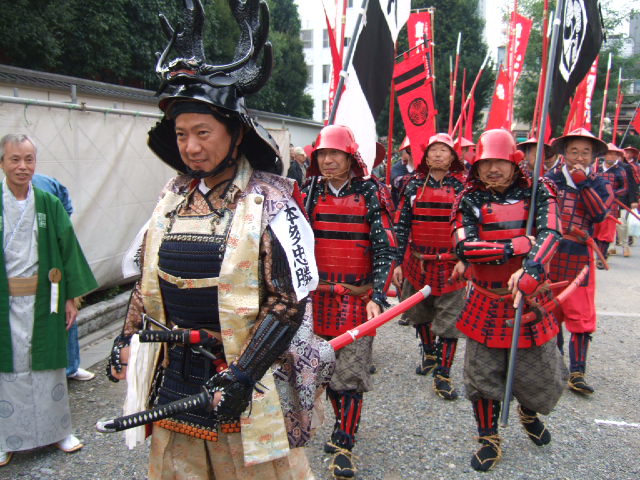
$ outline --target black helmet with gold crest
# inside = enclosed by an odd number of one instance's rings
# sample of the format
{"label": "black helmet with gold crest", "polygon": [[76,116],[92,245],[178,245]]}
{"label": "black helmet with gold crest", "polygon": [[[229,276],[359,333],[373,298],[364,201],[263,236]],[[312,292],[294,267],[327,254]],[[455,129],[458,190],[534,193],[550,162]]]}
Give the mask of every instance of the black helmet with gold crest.
{"label": "black helmet with gold crest", "polygon": [[[201,0],[183,0],[184,8],[183,21],[175,29],[164,15],[160,15],[162,30],[169,41],[163,52],[157,56],[156,72],[162,81],[157,93],[160,97],[159,106],[165,115],[149,132],[148,145],[159,158],[173,168],[183,173],[191,173],[181,159],[176,140],[174,119],[178,114],[188,112],[209,113],[232,128],[232,135],[237,136],[242,131],[244,135],[239,148],[254,169],[280,174],[283,168],[277,144],[267,131],[250,116],[245,105],[245,95],[255,93],[263,87],[271,74],[273,59],[271,43],[267,41],[269,29],[269,11],[265,0],[228,0],[231,12],[240,28],[240,35],[233,59],[228,64],[214,65],[206,63],[202,36],[204,23],[204,10]],[[214,175],[226,168],[234,161],[231,147],[227,158],[212,172],[198,173],[202,176]],[[175,51],[175,56],[169,61],[170,54]]]}

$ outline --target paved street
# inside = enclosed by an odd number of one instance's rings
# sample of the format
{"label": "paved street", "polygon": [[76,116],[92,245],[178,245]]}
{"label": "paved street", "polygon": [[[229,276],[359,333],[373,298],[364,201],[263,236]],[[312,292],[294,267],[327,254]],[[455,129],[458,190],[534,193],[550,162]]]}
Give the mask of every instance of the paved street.
{"label": "paved street", "polygon": [[[575,479],[579,478],[628,480],[640,478],[640,333],[640,246],[635,246],[632,258],[610,257],[611,271],[600,271],[597,302],[599,325],[590,348],[588,378],[597,391],[591,398],[584,398],[567,391],[554,412],[545,419],[553,437],[552,444],[543,448],[535,447],[525,436],[515,414],[514,403],[509,426],[502,430],[504,441],[504,457],[492,472],[479,474],[470,469],[469,460],[477,445],[474,440],[475,424],[469,402],[463,398],[451,403],[437,398],[431,388],[431,379],[415,375],[414,370],[418,357],[417,342],[412,328],[399,326],[395,320],[382,328],[375,342],[375,362],[378,368],[373,392],[366,394],[362,420],[355,452],[358,456],[359,478],[371,480],[441,479]],[[83,366],[92,368],[99,376],[88,383],[74,382],[69,385],[74,429],[86,446],[79,452],[69,455],[50,447],[15,455],[10,465],[0,469],[1,479],[145,479],[148,447],[128,452],[119,434],[103,435],[96,432],[94,426],[97,418],[117,416],[122,404],[124,385],[110,383],[104,375],[105,359],[116,326],[83,339]],[[322,443],[327,439],[330,426],[326,424],[307,449],[317,479],[328,479],[329,457],[322,453]],[[465,344],[461,341],[453,370],[454,383],[462,391],[462,363]]]}

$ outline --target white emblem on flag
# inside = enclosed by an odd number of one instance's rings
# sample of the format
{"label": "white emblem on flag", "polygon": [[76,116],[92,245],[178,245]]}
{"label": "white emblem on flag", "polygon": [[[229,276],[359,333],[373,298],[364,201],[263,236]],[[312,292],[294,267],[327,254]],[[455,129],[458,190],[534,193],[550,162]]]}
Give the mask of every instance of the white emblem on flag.
{"label": "white emblem on flag", "polygon": [[318,286],[318,274],[314,252],[315,243],[312,229],[295,201],[291,198],[287,204],[274,218],[270,224],[272,230],[278,239],[286,254],[297,299],[301,300]]}
{"label": "white emblem on flag", "polygon": [[584,0],[568,0],[564,9],[564,23],[562,29],[563,34],[561,56],[559,64],[559,70],[566,83],[567,82],[577,63],[585,39],[587,28],[587,15]]}

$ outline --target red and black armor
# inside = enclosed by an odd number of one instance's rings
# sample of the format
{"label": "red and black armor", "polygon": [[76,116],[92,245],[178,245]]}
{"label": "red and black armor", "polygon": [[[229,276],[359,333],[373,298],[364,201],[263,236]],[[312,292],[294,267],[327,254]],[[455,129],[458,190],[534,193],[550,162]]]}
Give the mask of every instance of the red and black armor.
{"label": "red and black armor", "polygon": [[321,196],[314,208],[312,216],[312,221],[316,242],[316,260],[321,280],[333,283],[347,283],[353,285],[360,285],[371,282],[372,263],[371,254],[370,226],[366,220],[367,206],[364,199],[361,195],[356,194],[343,197],[336,197],[331,195]]}
{"label": "red and black armor", "polygon": [[[452,251],[450,222],[451,212],[457,193],[455,186],[451,182],[438,186],[430,180],[425,180],[425,184],[417,190],[411,213],[409,246],[406,250],[403,262],[403,274],[417,291],[428,283],[432,289],[432,295],[437,296],[464,288],[465,281],[447,282],[451,275],[456,261]],[[430,256],[443,255],[451,257],[443,261]]]}
{"label": "red and black armor", "polygon": [[[522,178],[522,184],[510,187],[508,193],[499,198],[483,188],[473,184],[462,195],[453,221],[454,239],[458,256],[469,265],[472,288],[457,323],[457,328],[470,338],[493,348],[510,348],[513,328],[508,324],[515,316],[512,297],[507,287],[508,280],[520,267],[524,268],[525,276],[535,277],[535,283],[541,283],[545,278],[544,266],[554,254],[560,235],[557,210],[552,189],[546,182],[541,182],[537,198],[537,212],[535,230],[536,241],[533,245],[525,234],[530,198],[530,190],[526,181]],[[552,313],[542,313],[532,322],[522,325],[518,346],[524,348],[544,344],[558,333],[558,325]],[[546,293],[533,298],[538,303],[545,303]]]}
{"label": "red and black armor", "polygon": [[[313,211],[311,222],[315,236],[315,252],[320,280],[330,283],[344,283],[356,286],[360,286],[372,283],[372,264],[370,226],[366,218],[367,206],[363,195],[354,194],[343,197],[336,197],[332,195],[320,195]],[[316,334],[328,336],[336,336],[366,321],[367,317],[364,301],[359,296],[349,295],[336,296],[330,292],[316,291],[312,293],[314,316],[314,329]]]}
{"label": "red and black armor", "polygon": [[[482,206],[480,210],[480,216],[482,222],[478,227],[478,236],[481,241],[478,250],[468,252],[468,256],[490,254],[489,258],[483,257],[490,261],[504,258],[503,246],[507,240],[512,240],[514,245],[514,255],[503,263],[498,265],[490,263],[470,263],[471,275],[475,284],[491,289],[506,288],[508,281],[512,274],[522,266],[522,254],[528,252],[532,244],[525,235],[528,212],[528,202],[521,200],[516,203],[511,204],[489,203]],[[519,241],[525,245],[518,252],[515,246]]]}

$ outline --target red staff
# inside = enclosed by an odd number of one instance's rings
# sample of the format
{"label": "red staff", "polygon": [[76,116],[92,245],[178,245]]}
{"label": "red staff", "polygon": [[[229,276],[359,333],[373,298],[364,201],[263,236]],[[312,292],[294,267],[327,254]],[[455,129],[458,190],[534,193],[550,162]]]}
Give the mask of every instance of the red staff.
{"label": "red staff", "polygon": [[[205,387],[201,393],[189,396],[161,406],[157,406],[147,410],[128,415],[106,420],[101,420],[96,423],[96,429],[102,433],[111,433],[149,424],[186,411],[204,408],[210,408],[213,397],[213,393]],[[335,351],[342,348],[359,338],[374,332],[379,327],[416,305],[429,296],[431,289],[428,285],[423,288],[407,299],[378,316],[356,327],[333,339],[329,342]],[[208,383],[212,382],[217,377],[212,377]]]}
{"label": "red staff", "polygon": [[603,131],[604,119],[606,115],[606,110],[608,95],[608,90],[610,77],[611,67],[611,53],[609,53],[607,71],[604,90],[602,105],[600,121],[598,138],[602,140]]}

